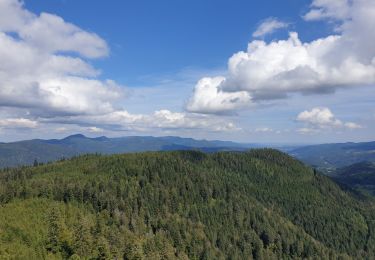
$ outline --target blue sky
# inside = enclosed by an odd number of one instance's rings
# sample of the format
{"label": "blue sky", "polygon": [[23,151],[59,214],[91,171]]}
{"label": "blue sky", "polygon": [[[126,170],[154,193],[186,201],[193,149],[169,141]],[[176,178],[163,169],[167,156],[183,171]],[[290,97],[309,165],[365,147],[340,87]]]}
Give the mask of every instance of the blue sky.
{"label": "blue sky", "polygon": [[[149,76],[162,76],[177,73],[188,68],[198,70],[225,69],[229,57],[236,51],[246,48],[247,43],[252,39],[252,33],[263,19],[270,17],[279,17],[293,24],[293,28],[300,29],[301,39],[310,40],[329,33],[328,28],[302,22],[301,15],[308,8],[310,1],[293,0],[281,1],[270,0],[262,1],[252,1],[244,0],[230,1],[226,0],[182,1],[165,0],[161,1],[107,1],[71,0],[35,1],[25,0],[25,7],[35,13],[47,12],[56,14],[86,30],[97,33],[109,43],[111,50],[110,57],[93,62],[103,71],[102,77],[113,79],[127,85],[150,84]],[[287,37],[287,31],[281,31],[273,35],[270,39]]]}
{"label": "blue sky", "polygon": [[[0,141],[10,141],[33,138],[56,138],[79,132],[91,136],[160,135],[176,135],[200,138],[269,143],[312,143],[374,140],[375,126],[375,48],[369,44],[375,37],[371,29],[375,24],[375,8],[371,0],[336,0],[316,1],[308,0],[226,1],[222,0],[192,1],[98,1],[76,0],[35,1],[0,0],[0,33],[4,33],[0,41],[0,68],[4,67],[0,80],[3,90],[0,90]],[[359,35],[357,28],[363,28],[363,33]]]}

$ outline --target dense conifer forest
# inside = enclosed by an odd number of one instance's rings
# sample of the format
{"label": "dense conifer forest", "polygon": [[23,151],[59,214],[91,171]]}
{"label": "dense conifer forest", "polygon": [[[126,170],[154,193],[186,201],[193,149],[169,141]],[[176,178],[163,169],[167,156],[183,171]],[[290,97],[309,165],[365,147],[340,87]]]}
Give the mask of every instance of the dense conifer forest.
{"label": "dense conifer forest", "polygon": [[109,156],[95,155],[85,155],[48,164],[28,167],[5,169],[0,172],[0,259],[208,259],[258,259],[323,258],[328,259],[375,258],[375,205],[371,198],[366,198],[341,188],[327,177],[323,176],[288,155],[269,149],[260,149],[247,152],[222,152],[207,154],[195,151],[153,152]]}

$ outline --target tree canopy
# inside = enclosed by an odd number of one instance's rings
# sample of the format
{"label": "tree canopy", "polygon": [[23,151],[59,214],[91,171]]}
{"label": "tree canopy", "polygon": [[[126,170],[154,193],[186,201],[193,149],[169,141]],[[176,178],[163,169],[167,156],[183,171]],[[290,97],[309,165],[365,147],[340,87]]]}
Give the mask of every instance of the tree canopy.
{"label": "tree canopy", "polygon": [[151,152],[109,156],[95,155],[85,155],[53,163],[28,167],[5,169],[0,172],[0,258],[13,257],[24,259],[54,258],[60,259],[242,259],[319,258],[334,259],[375,258],[375,205],[371,199],[359,197],[349,191],[345,191],[329,179],[287,155],[271,149],[258,149],[247,152],[221,152],[209,154],[195,151]]}

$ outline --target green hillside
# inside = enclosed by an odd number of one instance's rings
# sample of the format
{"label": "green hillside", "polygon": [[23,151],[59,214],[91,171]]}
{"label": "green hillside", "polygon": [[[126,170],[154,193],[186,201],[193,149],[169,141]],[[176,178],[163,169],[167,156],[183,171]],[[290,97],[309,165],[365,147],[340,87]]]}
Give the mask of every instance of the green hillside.
{"label": "green hillside", "polygon": [[154,152],[109,156],[87,155],[46,165],[4,170],[0,173],[0,258],[31,259],[51,258],[96,259],[250,259],[324,258],[328,259],[365,258],[373,258],[375,250],[375,211],[373,202],[360,199],[343,190],[328,178],[320,175],[289,156],[275,150],[263,149],[246,152],[224,152],[208,154],[193,151],[171,152]]}
{"label": "green hillside", "polygon": [[332,178],[338,182],[346,185],[354,189],[361,191],[367,192],[375,196],[375,163],[367,162],[361,162],[349,166],[337,169],[332,177]]}

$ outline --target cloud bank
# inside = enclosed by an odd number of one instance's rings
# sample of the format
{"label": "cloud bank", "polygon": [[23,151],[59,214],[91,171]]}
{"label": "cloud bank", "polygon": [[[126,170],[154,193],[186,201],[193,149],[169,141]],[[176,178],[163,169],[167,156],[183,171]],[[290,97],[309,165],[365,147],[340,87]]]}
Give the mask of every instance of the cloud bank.
{"label": "cloud bank", "polygon": [[11,128],[9,129],[16,128],[24,128],[26,129],[31,128],[35,128],[38,126],[38,122],[29,119],[23,118],[7,118],[9,119],[1,120],[0,121],[0,129],[5,128]]}
{"label": "cloud bank", "polygon": [[46,118],[41,121],[43,123],[66,124],[67,125],[72,124],[94,126],[89,129],[91,133],[93,129],[109,129],[115,131],[131,131],[146,132],[155,129],[173,130],[184,129],[188,129],[203,130],[212,132],[235,131],[242,130],[232,123],[223,118],[215,116],[209,116],[201,114],[172,112],[168,110],[158,110],[151,114],[132,114],[125,110],[112,111],[114,112],[101,115],[66,116],[62,117]]}
{"label": "cloud bank", "polygon": [[[89,132],[98,133],[107,130],[125,131],[129,130],[172,129],[184,128],[193,129],[204,129],[210,131],[222,131],[237,130],[233,123],[227,122],[223,119],[188,113],[175,113],[168,110],[161,110],[149,115],[129,113],[124,107],[126,96],[125,88],[112,80],[102,80],[97,78],[101,73],[90,64],[90,60],[107,57],[109,53],[109,48],[105,40],[96,34],[82,29],[56,15],[47,13],[35,14],[25,9],[23,2],[15,0],[0,0],[0,129],[17,128],[27,128],[31,129],[49,124],[84,126]],[[223,98],[224,101],[237,96],[227,93]],[[67,127],[59,126],[57,130],[66,131]]]}
{"label": "cloud bank", "polygon": [[[105,133],[109,131],[128,131],[150,133],[158,131],[198,130],[198,132],[229,132],[242,130],[224,115],[257,105],[265,101],[284,98],[293,93],[314,94],[334,92],[338,88],[356,87],[375,84],[375,30],[375,2],[370,0],[313,0],[310,10],[302,17],[307,21],[327,20],[334,28],[332,35],[309,42],[303,42],[296,32],[290,32],[287,39],[268,42],[259,39],[279,29],[285,28],[289,25],[275,18],[265,19],[253,34],[254,39],[248,45],[247,50],[235,53],[229,60],[227,70],[222,76],[204,77],[198,81],[190,98],[186,103],[186,112],[177,112],[160,108],[147,114],[135,113],[126,108],[127,89],[111,79],[101,79],[99,70],[91,65],[92,60],[109,57],[110,49],[104,38],[66,21],[57,15],[45,13],[35,14],[27,10],[21,1],[13,0],[0,0],[0,128],[11,132],[15,129],[48,129],[55,127],[55,132],[64,132],[81,127],[91,133]],[[354,122],[344,122],[336,118],[329,109],[319,107],[298,114],[297,121],[304,125],[300,132],[319,131],[323,129],[354,129],[362,127]],[[277,133],[270,128],[254,126],[256,133]]]}
{"label": "cloud bank", "polygon": [[[375,85],[375,29],[375,1],[369,0],[338,1],[334,0],[315,0],[304,17],[306,21],[321,20],[331,20],[335,25],[335,34],[309,42],[301,42],[297,32],[290,32],[288,39],[270,42],[259,40],[254,40],[249,43],[247,50],[236,53],[229,59],[227,73],[219,80],[204,78],[205,87],[202,87],[201,81],[198,82],[188,103],[186,110],[203,113],[221,113],[236,110],[248,105],[272,99],[284,98],[293,93],[314,94],[334,92],[338,88],[358,87],[364,85]],[[223,97],[231,97],[224,100]]]}

